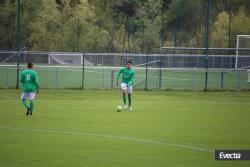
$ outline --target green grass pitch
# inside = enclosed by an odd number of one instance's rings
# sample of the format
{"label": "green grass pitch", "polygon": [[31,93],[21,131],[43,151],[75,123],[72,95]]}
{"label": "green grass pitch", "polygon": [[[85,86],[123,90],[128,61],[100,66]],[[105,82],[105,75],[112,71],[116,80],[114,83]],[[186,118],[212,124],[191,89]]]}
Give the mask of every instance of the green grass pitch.
{"label": "green grass pitch", "polygon": [[135,91],[133,95],[133,112],[124,111],[120,112],[115,112],[116,105],[122,105],[122,99],[118,90],[99,91],[91,90],[41,90],[36,98],[34,114],[32,118],[26,117],[20,101],[20,90],[12,90],[0,89],[0,167],[60,167],[68,166],[81,167],[162,167],[168,166],[175,167],[236,167],[250,166],[250,161],[214,161],[214,149],[250,149],[250,120],[250,96],[249,92],[187,92],[177,91],[153,92]]}

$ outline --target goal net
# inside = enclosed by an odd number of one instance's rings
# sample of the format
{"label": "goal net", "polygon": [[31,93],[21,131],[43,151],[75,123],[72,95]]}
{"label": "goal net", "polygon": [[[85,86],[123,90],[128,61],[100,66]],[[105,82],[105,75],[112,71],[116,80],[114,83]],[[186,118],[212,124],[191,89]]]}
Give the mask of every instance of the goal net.
{"label": "goal net", "polygon": [[84,62],[84,65],[91,66],[94,64],[92,63],[86,59],[84,59],[84,57],[82,53],[61,53],[57,52],[55,53],[53,52],[49,54],[48,63],[49,64],[53,64],[70,65],[82,65]]}
{"label": "goal net", "polygon": [[245,50],[241,50],[243,49],[250,48],[250,35],[237,35],[236,52],[235,65],[235,69],[246,69],[250,68],[250,56],[248,51],[248,54]]}

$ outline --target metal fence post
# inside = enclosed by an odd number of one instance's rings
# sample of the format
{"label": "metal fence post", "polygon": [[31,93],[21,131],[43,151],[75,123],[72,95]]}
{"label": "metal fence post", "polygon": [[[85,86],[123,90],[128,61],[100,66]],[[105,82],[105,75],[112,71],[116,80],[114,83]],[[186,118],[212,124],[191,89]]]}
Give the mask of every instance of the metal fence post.
{"label": "metal fence post", "polygon": [[221,90],[225,89],[224,88],[224,72],[222,70],[221,75]]}
{"label": "metal fence post", "polygon": [[206,68],[205,75],[205,86],[204,90],[207,91],[208,85],[208,62],[209,58],[208,60],[209,49],[208,51],[209,45],[209,28],[210,12],[211,0],[207,0],[207,6],[206,17],[205,32],[205,45],[206,51],[205,49],[206,54],[205,61],[205,70]]}
{"label": "metal fence post", "polygon": [[102,72],[102,77],[103,83],[102,86],[104,90],[105,87],[105,71],[103,67]]}
{"label": "metal fence post", "polygon": [[148,54],[147,52],[146,59],[146,72],[145,76],[146,74],[145,86],[145,90],[149,89],[148,88]]}
{"label": "metal fence post", "polygon": [[20,16],[21,10],[21,1],[19,0],[17,0],[17,24],[16,28],[17,26],[16,31],[16,47],[17,53],[16,62],[17,64],[16,75],[17,73],[16,78],[16,89],[19,89],[19,78],[20,64],[19,59],[21,58],[19,58],[20,42],[20,20],[21,14]]}
{"label": "metal fence post", "polygon": [[237,89],[240,90],[241,85],[240,80],[240,76],[241,72],[242,71],[238,70],[237,77]]}
{"label": "metal fence post", "polygon": [[56,80],[56,90],[58,87],[58,67],[56,67],[56,78],[55,76]]}
{"label": "metal fence post", "polygon": [[195,90],[196,88],[196,70],[197,69],[193,68],[193,75],[192,86],[192,90]]}
{"label": "metal fence post", "polygon": [[8,77],[9,79],[8,74],[8,65],[6,68],[6,88],[8,88]]}
{"label": "metal fence post", "polygon": [[207,91],[208,85],[208,52],[205,58],[205,86],[204,91]]}
{"label": "metal fence post", "polygon": [[200,60],[198,55],[197,57],[196,67],[197,69],[200,65]]}
{"label": "metal fence post", "polygon": [[162,65],[163,67],[162,56],[160,62],[159,76],[159,89],[162,89]]}
{"label": "metal fence post", "polygon": [[84,79],[85,75],[85,54],[83,54],[82,67],[82,89],[84,89],[84,81],[85,77]]}
{"label": "metal fence post", "polygon": [[102,67],[104,65],[103,62],[104,64],[103,54],[101,57],[102,59],[101,58],[102,62],[101,61]]}
{"label": "metal fence post", "polygon": [[112,68],[111,73],[111,89],[115,88],[114,87],[114,70]]}

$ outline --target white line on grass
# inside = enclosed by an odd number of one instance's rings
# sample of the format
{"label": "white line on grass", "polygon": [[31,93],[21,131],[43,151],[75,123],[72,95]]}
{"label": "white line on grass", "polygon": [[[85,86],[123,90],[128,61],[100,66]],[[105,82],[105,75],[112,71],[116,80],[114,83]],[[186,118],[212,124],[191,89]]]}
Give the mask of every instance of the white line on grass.
{"label": "white line on grass", "polygon": [[213,152],[213,150],[206,148],[199,147],[185,144],[176,144],[172,143],[164,142],[157,141],[144,139],[132,137],[126,137],[110,135],[100,134],[91,133],[79,132],[67,130],[48,130],[36,129],[18,128],[7,126],[0,126],[0,129],[7,129],[21,131],[35,132],[50,133],[66,134],[71,135],[88,136],[92,136],[106,138],[116,139],[128,141],[133,141],[141,143],[154,144],[160,145],[177,147],[182,148],[190,149],[198,151],[209,152]]}
{"label": "white line on grass", "polygon": [[0,97],[4,98],[5,99],[10,100],[13,99],[7,96],[1,95],[0,93]]}

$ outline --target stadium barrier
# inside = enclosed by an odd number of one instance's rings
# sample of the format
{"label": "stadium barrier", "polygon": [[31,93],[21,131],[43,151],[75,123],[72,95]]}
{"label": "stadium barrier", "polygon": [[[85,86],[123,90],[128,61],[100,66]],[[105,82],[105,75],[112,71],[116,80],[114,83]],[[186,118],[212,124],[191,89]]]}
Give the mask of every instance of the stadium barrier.
{"label": "stadium barrier", "polygon": [[[41,88],[56,89],[112,89],[116,88],[115,82],[116,80],[116,73],[120,67],[95,67],[93,66],[85,67],[84,72],[84,78],[83,75],[83,66],[55,66],[35,65],[34,68],[38,73]],[[157,68],[135,67],[136,73],[134,88],[138,90],[151,89],[157,89],[161,90],[165,89],[176,90],[204,90],[205,74],[205,70],[201,68]],[[245,90],[250,89],[249,76],[249,72],[246,70],[233,70],[213,69],[209,69],[208,74],[208,90]],[[0,65],[0,88],[14,88],[16,83],[16,65]],[[20,71],[26,68],[26,65],[20,65]]]}
{"label": "stadium barrier", "polygon": [[[163,90],[167,89],[176,90],[204,90],[205,79],[207,74],[207,86],[208,90],[246,90],[250,89],[249,78],[249,73],[246,68],[235,69],[235,55],[233,55],[232,50],[223,50],[223,48],[214,52],[210,51],[209,55],[204,54],[200,47],[193,50],[185,50],[176,48],[170,52],[158,54],[135,54],[113,53],[79,53],[57,52],[40,52],[20,51],[20,53],[8,51],[0,51],[0,88],[14,88],[17,82],[17,68],[21,71],[27,67],[25,63],[32,62],[35,64],[34,69],[39,73],[39,77],[41,84],[41,88],[56,89],[112,89],[116,88],[115,82],[116,80],[116,72],[125,64],[128,59],[132,59],[136,74],[134,88],[139,90],[156,89]],[[239,67],[246,67],[250,66],[250,61],[249,50],[241,51],[238,57]],[[20,66],[15,65],[17,56],[19,56]],[[205,68],[205,61],[208,55],[208,69]]]}

